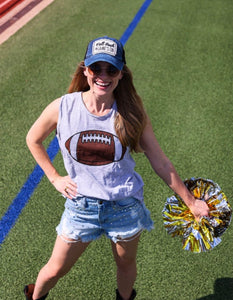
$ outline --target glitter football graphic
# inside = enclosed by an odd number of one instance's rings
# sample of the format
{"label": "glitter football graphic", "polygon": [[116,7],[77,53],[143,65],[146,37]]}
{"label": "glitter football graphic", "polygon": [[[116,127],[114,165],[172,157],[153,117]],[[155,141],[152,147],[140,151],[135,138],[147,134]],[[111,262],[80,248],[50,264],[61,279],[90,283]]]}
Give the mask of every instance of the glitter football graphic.
{"label": "glitter football graphic", "polygon": [[66,148],[73,159],[80,163],[92,166],[97,166],[109,164],[121,160],[126,152],[126,148],[122,146],[118,137],[108,132],[97,130],[90,130],[86,131],[83,131],[73,135],[67,140],[65,144]]}

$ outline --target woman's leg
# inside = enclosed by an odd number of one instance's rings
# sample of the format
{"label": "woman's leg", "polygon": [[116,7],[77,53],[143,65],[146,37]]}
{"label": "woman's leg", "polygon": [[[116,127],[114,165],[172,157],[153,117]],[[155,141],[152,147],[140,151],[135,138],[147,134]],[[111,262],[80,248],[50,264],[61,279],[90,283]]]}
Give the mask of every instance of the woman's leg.
{"label": "woman's leg", "polygon": [[[65,241],[58,236],[56,240],[54,248],[51,257],[48,262],[40,271],[36,282],[34,291],[33,295],[33,299],[38,299],[43,296],[47,294],[56,284],[58,280],[68,272],[90,243],[74,242],[71,241],[71,243]],[[70,239],[65,239],[68,241]]]}
{"label": "woman's leg", "polygon": [[117,268],[117,280],[118,290],[121,296],[124,300],[128,300],[131,296],[134,284],[137,274],[136,261],[137,249],[140,236],[138,236],[132,240],[128,241],[121,241],[116,243],[112,242],[112,247],[114,258],[116,262]]}

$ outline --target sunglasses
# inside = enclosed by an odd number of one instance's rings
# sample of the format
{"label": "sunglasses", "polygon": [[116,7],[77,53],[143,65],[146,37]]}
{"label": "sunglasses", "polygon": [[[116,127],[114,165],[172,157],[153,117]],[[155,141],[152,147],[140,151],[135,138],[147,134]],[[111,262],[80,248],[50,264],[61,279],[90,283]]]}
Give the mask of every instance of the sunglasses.
{"label": "sunglasses", "polygon": [[89,74],[92,76],[99,76],[104,71],[106,72],[108,76],[112,77],[116,77],[120,72],[121,71],[114,66],[110,64],[107,68],[101,68],[101,66],[97,63],[95,63],[87,67],[88,69]]}

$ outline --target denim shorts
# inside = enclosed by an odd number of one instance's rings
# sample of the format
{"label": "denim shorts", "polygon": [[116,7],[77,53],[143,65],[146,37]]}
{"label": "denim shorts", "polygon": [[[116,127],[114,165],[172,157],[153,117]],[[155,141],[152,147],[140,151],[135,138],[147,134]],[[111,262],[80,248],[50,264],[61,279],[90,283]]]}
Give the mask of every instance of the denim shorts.
{"label": "denim shorts", "polygon": [[67,242],[76,242],[80,241],[85,242],[89,242],[97,239],[103,235],[105,235],[114,242],[123,241],[128,241],[141,233],[141,231],[145,229],[149,231],[153,228],[153,221],[151,220],[150,213],[143,202],[134,198],[127,198],[122,200],[112,201],[100,200],[95,198],[79,197],[73,200],[67,199],[65,205],[65,209],[60,222],[56,229],[57,230],[57,234]]}

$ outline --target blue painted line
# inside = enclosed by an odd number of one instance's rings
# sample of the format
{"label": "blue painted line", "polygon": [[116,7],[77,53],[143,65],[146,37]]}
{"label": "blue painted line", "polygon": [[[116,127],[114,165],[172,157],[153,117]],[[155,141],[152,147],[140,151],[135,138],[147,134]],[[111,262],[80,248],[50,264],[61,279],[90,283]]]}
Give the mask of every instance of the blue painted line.
{"label": "blue painted line", "polygon": [[[44,174],[43,170],[37,164],[33,171],[23,186],[18,194],[12,202],[8,209],[0,221],[0,246],[14,225],[18,218],[22,210],[25,206],[30,198],[35,189],[41,180]],[[48,147],[47,152],[52,162],[59,150],[58,142],[56,136],[51,142]]]}
{"label": "blue painted line", "polygon": [[[28,178],[18,194],[12,202],[8,209],[1,219],[0,222],[0,245],[2,244],[12,228],[15,224],[22,210],[25,206],[29,200],[34,191],[44,175],[43,171],[37,164],[36,166],[31,174]],[[150,4],[154,0],[145,0],[145,1],[135,16],[133,20],[125,31],[120,40],[122,43],[124,45],[132,34],[137,25],[146,11]],[[52,162],[59,150],[58,142],[56,136],[51,142],[47,150],[47,152]]]}
{"label": "blue painted line", "polygon": [[136,28],[142,17],[145,13],[147,9],[153,0],[145,0],[145,1],[139,10],[130,24],[120,39],[120,40],[122,43],[124,45],[132,34],[135,28]]}

